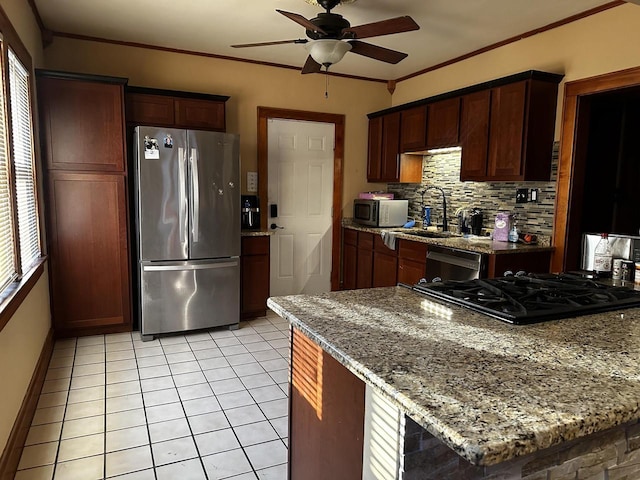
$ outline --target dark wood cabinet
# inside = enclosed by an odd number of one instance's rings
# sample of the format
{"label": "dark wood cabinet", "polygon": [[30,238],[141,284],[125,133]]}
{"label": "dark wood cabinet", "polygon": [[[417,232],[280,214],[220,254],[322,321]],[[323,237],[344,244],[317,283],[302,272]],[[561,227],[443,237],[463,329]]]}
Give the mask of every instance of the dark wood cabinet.
{"label": "dark wood cabinet", "polygon": [[350,479],[362,478],[363,460],[365,405],[365,384],[346,368],[297,330],[292,329],[291,388],[289,425],[290,429],[289,456],[290,478],[307,480]]}
{"label": "dark wood cabinet", "polygon": [[397,282],[412,285],[418,283],[426,274],[426,257],[428,248],[427,244],[423,243],[401,239],[398,242],[398,261]]}
{"label": "dark wood cabinet", "polygon": [[127,208],[125,192],[125,176],[116,174],[80,173],[53,171],[49,173],[48,192],[48,233],[50,248],[52,307],[54,326],[58,336],[68,336],[83,332],[98,333],[97,327],[119,327],[115,330],[108,328],[102,331],[118,331],[131,329],[128,250],[127,241]]}
{"label": "dark wood cabinet", "polygon": [[121,84],[86,81],[77,77],[63,78],[52,76],[44,77],[41,73],[38,77],[38,95],[40,99],[41,135],[42,150],[46,157],[46,168],[52,170],[119,172],[125,172],[125,146],[123,122],[123,89]]}
{"label": "dark wood cabinet", "polygon": [[126,97],[126,119],[128,124],[135,125],[165,126],[175,128],[186,128],[216,131],[226,131],[225,112],[225,103],[228,97],[222,96],[199,94],[191,94],[183,92],[159,90],[137,87],[132,87],[127,90]]}
{"label": "dark wood cabinet", "polygon": [[267,307],[266,302],[269,296],[270,282],[270,240],[269,236],[250,236],[241,238],[241,319],[252,318],[265,315]]}
{"label": "dark wood cabinet", "polygon": [[484,90],[461,97],[460,142],[462,147],[460,181],[484,180],[487,176],[487,165],[489,138],[489,118],[491,106],[491,90]]}
{"label": "dark wood cabinet", "polygon": [[343,229],[343,252],[342,275],[342,288],[347,290],[356,289],[357,267],[357,232],[350,229]]}
{"label": "dark wood cabinet", "polygon": [[401,122],[400,111],[383,116],[371,118],[369,122],[369,144],[367,170],[367,181],[372,182],[387,182],[420,183],[422,174],[422,156],[416,155],[400,155],[400,128]]}
{"label": "dark wood cabinet", "polygon": [[503,276],[506,271],[510,271],[514,274],[521,270],[527,273],[550,273],[551,252],[538,251],[530,252],[488,255],[487,263],[487,277],[491,278]]}
{"label": "dark wood cabinet", "polygon": [[373,261],[373,234],[365,232],[357,232],[358,236],[357,261],[356,270],[356,288],[372,288]]}
{"label": "dark wood cabinet", "polygon": [[549,181],[551,170],[551,156],[555,119],[555,107],[557,99],[557,83],[544,80],[528,79],[468,95],[462,98],[461,127],[462,159],[460,180],[497,181]]}
{"label": "dark wood cabinet", "polygon": [[45,179],[47,202],[46,216],[52,314],[56,337],[129,331],[132,327],[131,282],[128,229],[127,170],[125,159],[124,122],[124,85],[127,79],[81,75],[37,70],[42,150],[45,157]]}
{"label": "dark wood cabinet", "polygon": [[396,286],[397,282],[398,252],[387,247],[380,236],[374,236],[373,266],[373,270],[372,287]]}
{"label": "dark wood cabinet", "polygon": [[525,126],[525,111],[527,95],[527,82],[525,81],[492,89],[491,96],[490,137],[488,163],[488,177],[519,180],[523,172],[523,137]]}
{"label": "dark wood cabinet", "polygon": [[419,151],[425,149],[427,145],[427,106],[424,105],[401,111],[401,129],[400,150],[402,153]]}
{"label": "dark wood cabinet", "polygon": [[428,109],[427,132],[427,137],[426,144],[429,149],[459,146],[460,97],[456,97],[439,101],[429,104]]}

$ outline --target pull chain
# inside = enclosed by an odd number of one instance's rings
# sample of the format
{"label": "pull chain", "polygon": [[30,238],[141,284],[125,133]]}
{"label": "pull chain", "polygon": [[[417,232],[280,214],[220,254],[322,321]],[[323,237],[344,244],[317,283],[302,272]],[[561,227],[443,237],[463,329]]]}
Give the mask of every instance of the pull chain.
{"label": "pull chain", "polygon": [[325,99],[328,99],[329,96],[328,91],[329,80],[328,71],[328,67],[326,67],[325,74]]}

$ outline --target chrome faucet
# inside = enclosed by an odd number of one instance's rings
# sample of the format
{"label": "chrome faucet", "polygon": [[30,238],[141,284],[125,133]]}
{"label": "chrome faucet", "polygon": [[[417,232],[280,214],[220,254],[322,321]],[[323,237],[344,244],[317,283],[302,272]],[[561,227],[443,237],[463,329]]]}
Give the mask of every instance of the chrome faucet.
{"label": "chrome faucet", "polygon": [[435,186],[427,186],[425,189],[419,192],[423,199],[425,193],[429,190],[438,190],[442,195],[442,199],[443,221],[442,223],[443,227],[443,232],[448,231],[447,212],[446,198],[444,190],[442,188]]}

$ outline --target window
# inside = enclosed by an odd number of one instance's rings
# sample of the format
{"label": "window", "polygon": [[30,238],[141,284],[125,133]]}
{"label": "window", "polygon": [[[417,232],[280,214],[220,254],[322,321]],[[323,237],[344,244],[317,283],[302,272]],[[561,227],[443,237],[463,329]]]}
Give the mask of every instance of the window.
{"label": "window", "polygon": [[24,47],[19,44],[20,56],[0,34],[1,53],[0,60],[0,302],[5,299],[7,292],[11,292],[25,274],[29,273],[38,264],[41,257],[41,248],[34,160],[34,148],[31,105],[31,65],[27,53],[27,62],[21,60],[25,55]]}

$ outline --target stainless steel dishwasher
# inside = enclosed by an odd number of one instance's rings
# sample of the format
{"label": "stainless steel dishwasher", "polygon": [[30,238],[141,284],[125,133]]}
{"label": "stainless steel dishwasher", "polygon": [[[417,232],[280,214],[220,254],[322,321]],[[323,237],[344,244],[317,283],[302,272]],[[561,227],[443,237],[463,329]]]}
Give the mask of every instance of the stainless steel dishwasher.
{"label": "stainless steel dishwasher", "polygon": [[429,246],[426,259],[426,281],[429,282],[441,280],[470,280],[483,276],[486,267],[483,255],[479,253],[438,246]]}

